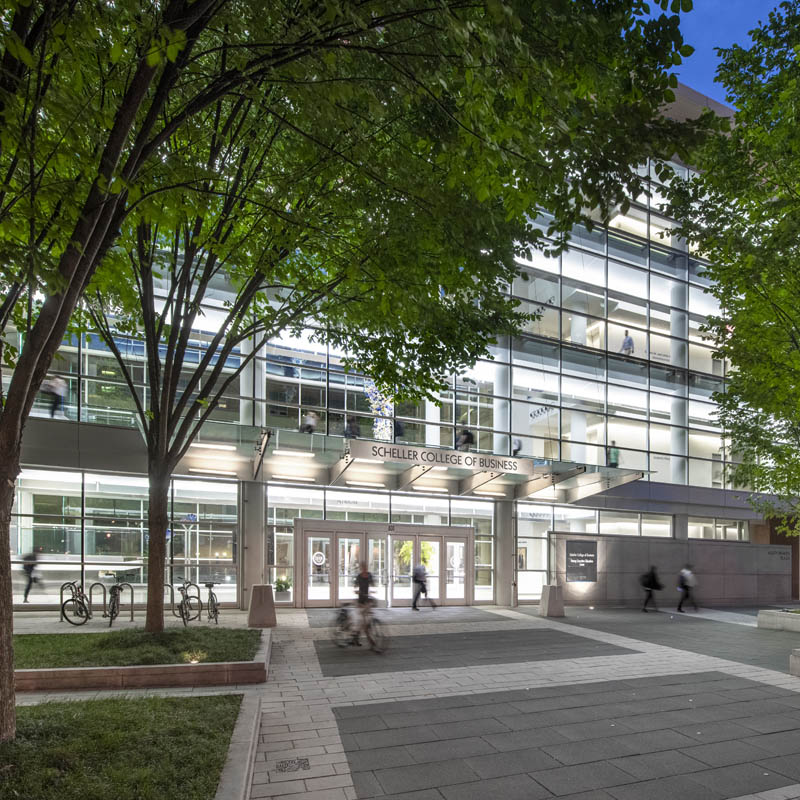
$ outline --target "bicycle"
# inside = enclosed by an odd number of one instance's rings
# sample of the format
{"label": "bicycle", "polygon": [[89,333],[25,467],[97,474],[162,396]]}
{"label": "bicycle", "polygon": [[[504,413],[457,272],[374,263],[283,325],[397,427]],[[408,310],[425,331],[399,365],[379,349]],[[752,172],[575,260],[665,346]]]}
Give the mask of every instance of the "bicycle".
{"label": "bicycle", "polygon": [[[332,637],[335,645],[341,648],[351,645],[360,646],[360,633],[364,632],[373,650],[378,653],[384,653],[389,647],[389,638],[382,623],[372,611],[377,602],[371,597],[368,604],[363,607],[354,607],[348,604],[339,608],[335,619]],[[354,620],[354,614],[359,614],[362,619]]]}
{"label": "bicycle", "polygon": [[219,607],[218,600],[216,595],[213,591],[213,586],[216,585],[212,582],[205,583],[205,585],[208,590],[207,609],[207,617],[208,621],[213,620],[218,625]]}
{"label": "bicycle", "polygon": [[178,615],[185,626],[192,620],[199,618],[202,611],[202,603],[199,598],[189,594],[188,587],[192,585],[185,581],[177,587],[181,594],[181,599],[178,605]]}
{"label": "bicycle", "polygon": [[74,581],[67,583],[72,593],[72,597],[64,601],[61,607],[61,617],[71,624],[77,626],[85,624],[92,616],[91,608],[87,597],[83,589],[83,586]]}
{"label": "bicycle", "polygon": [[109,627],[111,627],[115,618],[119,615],[120,611],[122,584],[116,584],[111,586],[108,610]]}

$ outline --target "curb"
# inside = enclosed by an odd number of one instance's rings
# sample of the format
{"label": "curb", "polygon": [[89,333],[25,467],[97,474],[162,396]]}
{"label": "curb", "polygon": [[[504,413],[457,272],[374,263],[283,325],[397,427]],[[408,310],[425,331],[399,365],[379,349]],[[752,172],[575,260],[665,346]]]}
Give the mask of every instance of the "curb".
{"label": "curb", "polygon": [[260,643],[253,661],[189,664],[177,664],[134,666],[27,669],[15,670],[15,688],[17,692],[98,689],[114,690],[140,688],[227,686],[262,683],[266,682],[271,648],[271,631],[262,631]]}
{"label": "curb", "polygon": [[251,783],[255,753],[257,747],[261,720],[261,696],[254,695],[243,695],[239,714],[232,735],[225,763],[220,778],[214,800],[247,800]]}

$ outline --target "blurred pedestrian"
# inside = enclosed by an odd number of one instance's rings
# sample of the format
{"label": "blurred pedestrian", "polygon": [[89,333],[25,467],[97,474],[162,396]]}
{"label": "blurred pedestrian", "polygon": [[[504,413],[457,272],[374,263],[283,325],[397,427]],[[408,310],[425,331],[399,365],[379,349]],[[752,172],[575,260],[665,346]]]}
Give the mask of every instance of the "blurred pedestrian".
{"label": "blurred pedestrian", "polygon": [[427,586],[427,579],[428,575],[425,565],[420,563],[413,569],[414,598],[413,598],[412,609],[419,611],[418,605],[420,596],[424,595],[432,610],[436,608],[436,603],[429,597]]}
{"label": "blurred pedestrian", "polygon": [[38,578],[34,574],[37,565],[38,555],[37,551],[33,551],[23,557],[23,570],[27,576],[27,584],[24,591],[23,603],[29,603],[28,597],[33,584],[38,582]]}
{"label": "blurred pedestrian", "polygon": [[656,567],[652,565],[649,570],[641,576],[640,583],[646,592],[642,611],[647,613],[647,609],[648,603],[652,603],[653,610],[658,610],[654,597],[653,592],[664,588],[658,577]]}
{"label": "blurred pedestrian", "polygon": [[695,611],[699,611],[694,596],[694,589],[696,585],[696,579],[691,564],[686,564],[684,568],[680,571],[678,581],[678,589],[681,593],[681,597],[677,609],[678,612],[684,613],[683,607],[684,603],[691,603]]}
{"label": "blurred pedestrian", "polygon": [[468,451],[475,441],[474,436],[471,431],[464,427],[459,434],[456,440],[456,449],[462,451]]}
{"label": "blurred pedestrian", "polygon": [[303,417],[300,432],[305,433],[313,434],[316,430],[318,422],[318,417],[316,413],[312,411],[307,411]]}

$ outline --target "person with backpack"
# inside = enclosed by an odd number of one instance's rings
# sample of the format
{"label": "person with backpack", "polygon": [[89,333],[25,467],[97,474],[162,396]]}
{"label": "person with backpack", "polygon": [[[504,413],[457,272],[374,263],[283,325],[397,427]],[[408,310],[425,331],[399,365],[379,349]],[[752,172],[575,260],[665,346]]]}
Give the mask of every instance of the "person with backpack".
{"label": "person with backpack", "polygon": [[456,449],[462,451],[469,451],[470,446],[474,444],[475,440],[473,433],[465,427],[459,434],[456,439]]}
{"label": "person with backpack", "polygon": [[652,565],[649,570],[640,577],[640,583],[646,592],[642,611],[647,614],[647,609],[648,603],[652,603],[653,610],[658,611],[653,592],[664,588],[658,577],[656,567]]}
{"label": "person with backpack", "polygon": [[680,571],[678,581],[678,589],[681,593],[681,597],[677,609],[678,612],[684,613],[683,606],[684,602],[691,602],[696,612],[699,610],[696,601],[694,597],[693,590],[696,585],[696,579],[692,570],[691,564],[686,564],[684,568]]}

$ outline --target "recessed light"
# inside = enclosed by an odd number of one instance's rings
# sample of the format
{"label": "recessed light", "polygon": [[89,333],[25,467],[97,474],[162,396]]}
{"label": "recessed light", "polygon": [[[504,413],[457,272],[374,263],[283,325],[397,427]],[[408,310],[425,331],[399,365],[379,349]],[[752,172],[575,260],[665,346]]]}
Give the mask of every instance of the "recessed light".
{"label": "recessed light", "polygon": [[275,449],[273,451],[273,455],[294,457],[299,458],[314,458],[316,453],[305,451],[297,451],[289,450]]}
{"label": "recessed light", "polygon": [[193,468],[189,468],[188,472],[193,473],[210,474],[227,476],[236,477],[237,473],[234,471],[230,471],[211,469]]}

